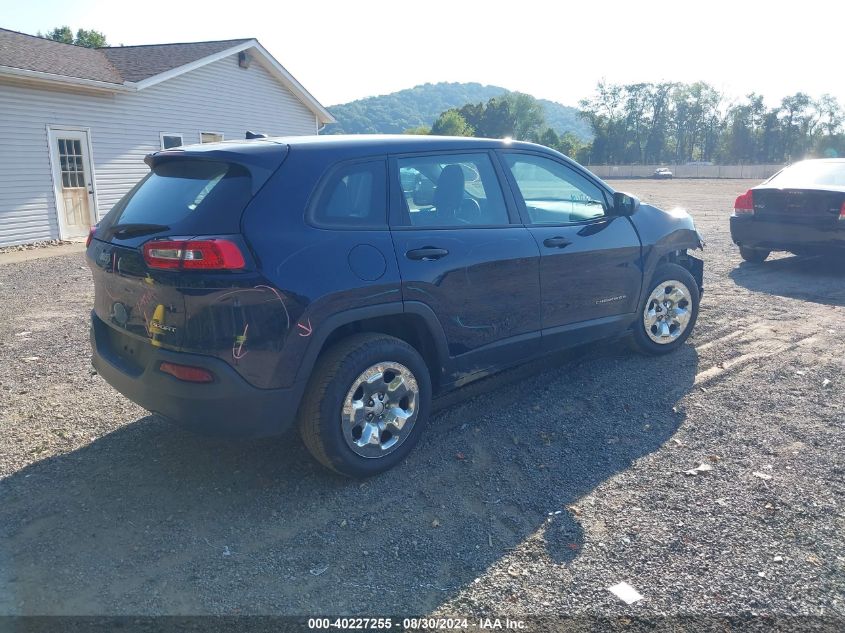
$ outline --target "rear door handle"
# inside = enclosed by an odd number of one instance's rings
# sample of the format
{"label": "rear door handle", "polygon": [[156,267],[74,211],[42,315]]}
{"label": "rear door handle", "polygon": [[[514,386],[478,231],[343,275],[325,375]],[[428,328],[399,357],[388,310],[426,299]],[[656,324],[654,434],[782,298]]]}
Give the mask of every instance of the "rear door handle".
{"label": "rear door handle", "polygon": [[564,237],[560,236],[544,239],[544,245],[551,248],[564,248],[572,244],[572,241]]}
{"label": "rear door handle", "polygon": [[439,259],[448,255],[448,250],[434,247],[425,247],[411,250],[406,253],[406,257],[413,260],[431,261]]}

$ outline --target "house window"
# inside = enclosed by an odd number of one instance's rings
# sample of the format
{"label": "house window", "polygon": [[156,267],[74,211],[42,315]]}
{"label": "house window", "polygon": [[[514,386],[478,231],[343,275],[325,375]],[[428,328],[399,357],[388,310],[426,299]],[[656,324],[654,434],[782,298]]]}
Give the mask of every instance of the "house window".
{"label": "house window", "polygon": [[61,167],[62,181],[63,188],[78,188],[85,187],[85,182],[81,144],[80,140],[64,139],[59,139],[59,154]]}
{"label": "house window", "polygon": [[224,137],[223,133],[205,132],[200,132],[200,143],[212,143],[224,141]]}
{"label": "house window", "polygon": [[176,147],[179,147],[183,145],[183,135],[180,133],[164,133],[163,131],[160,135],[161,148],[164,150]]}

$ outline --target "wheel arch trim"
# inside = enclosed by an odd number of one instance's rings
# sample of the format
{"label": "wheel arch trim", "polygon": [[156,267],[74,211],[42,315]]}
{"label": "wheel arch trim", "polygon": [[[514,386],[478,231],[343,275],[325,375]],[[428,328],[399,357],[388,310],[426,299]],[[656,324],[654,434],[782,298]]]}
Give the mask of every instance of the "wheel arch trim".
{"label": "wheel arch trim", "polygon": [[343,327],[358,322],[379,317],[400,316],[407,314],[418,316],[422,319],[434,344],[437,363],[437,367],[431,368],[434,374],[443,375],[451,361],[444,331],[433,310],[427,305],[421,302],[410,301],[402,303],[395,302],[349,309],[331,315],[314,328],[311,340],[306,350],[296,376],[296,382],[309,380],[317,359],[324,350],[326,343],[333,334]]}

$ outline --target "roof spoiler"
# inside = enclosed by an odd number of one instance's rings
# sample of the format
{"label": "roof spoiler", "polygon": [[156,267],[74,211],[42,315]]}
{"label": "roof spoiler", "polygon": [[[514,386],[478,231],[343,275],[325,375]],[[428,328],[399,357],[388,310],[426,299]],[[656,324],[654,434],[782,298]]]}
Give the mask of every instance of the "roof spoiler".
{"label": "roof spoiler", "polygon": [[[223,144],[211,144],[206,147],[199,145],[195,145],[188,148],[173,148],[152,153],[146,155],[144,162],[151,168],[165,163],[188,159],[233,163],[245,167],[251,174],[253,195],[260,189],[270,176],[274,172],[279,168],[287,156],[289,148],[286,144],[274,143],[249,144],[249,151],[236,151],[237,145],[220,147]],[[246,143],[240,146],[246,149]]]}

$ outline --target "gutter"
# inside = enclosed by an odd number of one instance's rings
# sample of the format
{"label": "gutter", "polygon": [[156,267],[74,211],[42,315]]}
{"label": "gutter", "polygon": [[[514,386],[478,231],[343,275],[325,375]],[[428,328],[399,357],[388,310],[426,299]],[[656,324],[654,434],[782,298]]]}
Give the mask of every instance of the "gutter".
{"label": "gutter", "polygon": [[7,77],[21,79],[41,83],[58,84],[76,87],[80,87],[111,92],[136,92],[138,89],[135,84],[128,82],[121,84],[110,82],[71,77],[62,75],[5,66],[0,66],[0,77]]}

